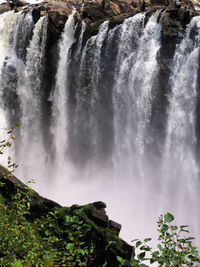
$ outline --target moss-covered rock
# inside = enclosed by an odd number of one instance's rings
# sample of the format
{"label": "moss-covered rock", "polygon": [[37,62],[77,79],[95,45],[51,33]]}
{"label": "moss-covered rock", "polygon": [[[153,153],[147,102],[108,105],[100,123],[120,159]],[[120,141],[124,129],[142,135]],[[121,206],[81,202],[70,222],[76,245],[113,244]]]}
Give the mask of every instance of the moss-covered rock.
{"label": "moss-covered rock", "polygon": [[[13,201],[15,201],[15,195],[19,195],[21,200],[26,199],[30,204],[30,208],[28,211],[24,211],[25,216],[22,217],[32,224],[34,231],[36,231],[41,243],[45,245],[46,240],[58,240],[51,244],[54,244],[53,249],[60,251],[63,244],[70,244],[74,243],[79,249],[80,244],[84,244],[88,246],[93,245],[94,249],[90,258],[88,255],[88,261],[87,266],[102,266],[106,261],[109,267],[114,267],[119,265],[115,256],[120,256],[125,259],[130,259],[134,254],[133,247],[127,244],[126,242],[119,238],[120,225],[110,220],[106,214],[106,204],[101,201],[82,206],[74,205],[71,207],[61,207],[58,203],[42,197],[36,192],[25,185],[11,173],[1,166],[0,169],[0,198],[2,203],[12,208]],[[75,240],[70,239],[70,237],[75,238]],[[43,228],[39,227],[43,224]],[[81,234],[77,234],[79,230]],[[48,239],[46,236],[48,233]]]}

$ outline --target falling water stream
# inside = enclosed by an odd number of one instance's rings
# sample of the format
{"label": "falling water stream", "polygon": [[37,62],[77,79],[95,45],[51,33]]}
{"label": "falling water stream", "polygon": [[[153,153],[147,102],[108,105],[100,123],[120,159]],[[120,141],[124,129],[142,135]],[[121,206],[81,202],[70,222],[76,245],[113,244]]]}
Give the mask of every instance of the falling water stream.
{"label": "falling water stream", "polygon": [[59,61],[57,73],[56,78],[56,84],[53,97],[53,110],[52,115],[53,113],[52,127],[51,131],[52,131],[55,148],[55,165],[56,163],[55,169],[59,166],[63,166],[65,164],[65,160],[67,141],[67,132],[68,118],[67,114],[68,108],[67,109],[68,93],[68,71],[70,58],[69,57],[69,51],[71,47],[75,40],[74,38],[75,24],[73,16],[75,12],[73,12],[69,17],[65,25],[65,26],[59,48]]}
{"label": "falling water stream", "polygon": [[[173,212],[179,223],[191,225],[194,234],[199,241],[200,232],[198,228],[200,217],[197,211],[199,203],[199,166],[197,149],[199,142],[197,111],[198,107],[198,78],[200,23],[200,18],[195,16],[187,28],[183,40],[176,47],[168,80],[169,90],[164,97],[167,104],[164,113],[166,121],[162,136],[159,140],[153,131],[163,118],[158,116],[156,125],[151,122],[157,108],[157,93],[164,89],[159,86],[160,73],[157,56],[162,46],[161,39],[162,28],[161,11],[157,12],[147,19],[145,14],[138,14],[127,19],[121,24],[110,30],[109,20],[102,23],[97,34],[85,42],[84,34],[88,27],[83,21],[78,38],[76,33],[78,28],[74,19],[74,12],[69,16],[55,50],[57,61],[53,62],[57,73],[47,71],[50,60],[48,51],[48,17],[41,17],[35,24],[30,10],[29,14],[8,12],[0,15],[0,113],[1,129],[20,121],[21,128],[12,151],[14,160],[20,164],[16,175],[24,181],[35,179],[36,183],[33,186],[39,193],[64,205],[79,204],[100,200],[107,202],[109,216],[123,225],[121,236],[129,241],[136,237],[145,237],[154,234],[153,229],[160,214],[168,211]],[[46,93],[46,79],[51,77],[52,81]],[[6,164],[6,154],[1,163]],[[1,139],[5,135],[2,130]]]}

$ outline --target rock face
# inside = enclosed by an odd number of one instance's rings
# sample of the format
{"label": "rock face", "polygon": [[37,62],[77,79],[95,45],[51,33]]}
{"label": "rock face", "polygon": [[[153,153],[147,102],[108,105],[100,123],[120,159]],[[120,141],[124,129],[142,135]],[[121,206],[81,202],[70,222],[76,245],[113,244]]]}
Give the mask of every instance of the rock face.
{"label": "rock face", "polygon": [[[42,16],[48,14],[49,19],[48,32],[48,42],[50,47],[56,44],[59,38],[69,15],[75,7],[76,11],[75,16],[78,23],[77,32],[79,33],[83,19],[87,25],[87,28],[84,34],[83,42],[85,43],[89,37],[90,37],[98,33],[99,25],[105,20],[109,20],[109,27],[111,28],[123,22],[123,20],[140,12],[147,12],[147,17],[157,10],[163,10],[161,19],[163,24],[162,31],[162,39],[163,47],[169,46],[169,48],[173,50],[178,42],[182,39],[186,25],[188,24],[192,17],[198,14],[198,5],[195,1],[185,0],[177,1],[179,0],[109,0],[85,0],[81,1],[69,0],[47,0],[39,4],[32,5],[28,5],[22,0],[12,0],[4,4],[0,5],[0,14],[10,10],[19,11],[23,10],[25,12],[32,10],[33,17],[35,22]],[[158,62],[162,70],[167,70],[166,63],[160,57]],[[164,54],[161,51],[160,55]]]}
{"label": "rock face", "polygon": [[195,8],[198,4],[189,0],[184,1],[172,0],[99,0],[83,0],[82,2],[71,0],[47,0],[39,4],[32,5],[28,5],[22,0],[13,0],[4,4],[0,5],[0,14],[12,9],[16,11],[24,10],[26,12],[31,9],[33,9],[34,18],[37,21],[39,17],[48,14],[53,30],[59,33],[63,28],[68,16],[75,7],[77,11],[76,15],[77,21],[85,20],[89,27],[90,35],[94,34],[98,27],[104,20],[109,19],[111,27],[117,24],[122,23],[124,19],[133,15],[139,12],[154,12],[161,9],[165,10],[163,17],[163,35],[171,37],[181,37],[183,29],[193,16],[197,14]]}

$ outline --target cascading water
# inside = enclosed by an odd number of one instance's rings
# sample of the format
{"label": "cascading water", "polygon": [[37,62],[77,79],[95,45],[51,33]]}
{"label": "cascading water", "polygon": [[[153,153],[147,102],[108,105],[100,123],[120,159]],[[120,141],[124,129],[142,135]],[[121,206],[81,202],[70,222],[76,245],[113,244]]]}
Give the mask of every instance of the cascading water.
{"label": "cascading water", "polygon": [[[45,160],[46,160],[41,131],[42,127],[42,92],[41,88],[44,71],[45,59],[45,49],[46,45],[47,33],[48,17],[42,17],[36,24],[33,31],[33,35],[27,50],[26,62],[23,71],[19,77],[18,82],[18,89],[17,91],[19,98],[21,109],[21,122],[22,126],[21,131],[21,137],[20,145],[22,148],[18,151],[19,153],[18,158],[20,159],[19,164],[23,158],[26,154],[26,164],[24,164],[23,173],[19,173],[23,176],[27,175],[27,171],[30,167],[30,163],[37,162],[36,174],[32,174],[37,177],[37,170],[42,170],[45,165]],[[31,153],[27,152],[31,150]]]}
{"label": "cascading water", "polygon": [[[169,209],[170,206],[174,205],[174,209],[178,211],[176,216],[183,218],[184,211],[186,208],[187,212],[184,216],[187,217],[189,210],[189,215],[192,219],[196,217],[196,204],[200,202],[198,198],[199,192],[199,182],[198,175],[199,170],[195,155],[197,146],[196,125],[196,108],[198,91],[197,90],[197,79],[199,60],[200,17],[195,17],[191,22],[187,28],[185,37],[181,43],[177,47],[173,62],[172,74],[170,78],[171,92],[169,95],[168,122],[166,134],[166,139],[164,159],[164,169],[165,174],[162,181],[163,195],[165,199],[165,208]],[[196,219],[195,225],[197,231],[199,224],[199,220]],[[194,37],[191,39],[191,34]]]}
{"label": "cascading water", "polygon": [[[176,49],[169,80],[168,105],[165,111],[166,121],[164,138],[158,141],[157,136],[152,134],[155,126],[152,121],[156,107],[156,93],[163,88],[158,88],[159,72],[157,56],[161,47],[161,12],[154,13],[148,20],[146,14],[138,14],[125,20],[122,24],[110,29],[109,21],[103,22],[97,34],[86,41],[84,34],[88,27],[83,21],[81,30],[75,25],[74,14],[70,15],[66,23],[56,51],[55,72],[50,72],[49,61],[48,17],[42,17],[34,25],[32,13],[16,13],[8,12],[0,16],[0,74],[1,79],[0,112],[2,127],[20,121],[22,125],[15,149],[16,160],[21,166],[18,171],[18,176],[24,180],[33,178],[37,181],[34,186],[40,193],[65,205],[100,200],[107,202],[109,214],[123,225],[122,235],[128,240],[137,237],[151,235],[154,223],[161,212],[171,211],[180,218],[193,215],[193,219],[181,223],[197,225],[200,217],[194,213],[199,201],[198,162],[195,151],[198,139],[196,110],[198,92],[197,88],[199,49],[199,18],[194,18],[186,31],[186,36]],[[48,77],[53,76],[51,84],[46,85]],[[159,141],[159,154],[155,153]],[[79,37],[75,38],[78,29]],[[187,205],[183,208],[187,197]]]}
{"label": "cascading water", "polygon": [[[13,26],[20,15],[20,13],[17,14],[13,12],[7,12],[9,13],[2,14],[0,17],[0,52],[1,50],[0,57],[0,82],[1,80],[0,89],[0,117],[1,125],[0,129],[1,129],[0,135],[2,140],[6,139],[5,138],[5,131],[2,129],[9,127],[8,118],[8,116],[6,110],[7,101],[4,97],[4,85],[6,84],[7,85],[7,89],[12,95],[13,89],[13,84],[12,80],[8,85],[9,69],[12,73],[11,68],[12,70],[12,65],[10,65],[8,59],[9,61],[10,55],[15,57],[14,51],[13,51],[11,46],[10,41],[12,34]],[[3,164],[7,165],[7,152],[3,157]],[[6,67],[7,71],[3,71]]]}
{"label": "cascading water", "polygon": [[70,49],[75,40],[74,39],[75,24],[73,16],[75,12],[75,10],[69,17],[65,25],[65,27],[60,44],[59,48],[60,50],[58,67],[56,79],[56,85],[53,97],[53,120],[52,133],[54,137],[55,155],[55,164],[59,166],[64,166],[66,158],[67,136],[67,131],[68,117],[67,115],[68,111],[67,107],[68,97],[68,71],[70,58],[69,53],[70,55]]}
{"label": "cascading water", "polygon": [[13,48],[15,52],[18,59],[22,59],[25,63],[27,51],[26,51],[28,44],[29,46],[29,41],[32,35],[32,31],[34,27],[34,24],[32,14],[30,11],[29,13],[25,14],[25,13],[19,16],[18,15],[18,19],[15,24],[12,31],[13,33]]}
{"label": "cascading water", "polygon": [[[113,90],[113,99],[115,111],[114,115],[115,119],[115,144],[116,150],[115,154],[127,164],[125,168],[133,168],[130,171],[130,175],[136,175],[136,169],[139,168],[139,175],[141,175],[143,171],[143,166],[137,166],[137,162],[141,165],[140,159],[144,154],[145,144],[148,140],[148,137],[146,133],[151,115],[151,109],[153,96],[154,84],[158,68],[157,69],[156,55],[160,47],[161,25],[157,21],[159,13],[157,13],[150,18],[140,38],[138,38],[137,30],[141,31],[141,27],[144,16],[142,15],[138,15],[132,18],[132,26],[136,33],[135,41],[136,43],[134,49],[131,46],[125,50],[127,54],[122,61],[117,63],[121,66],[117,79],[116,84]],[[125,33],[121,36],[120,45],[127,43],[126,28],[125,29]],[[116,160],[115,165],[121,167],[121,164]],[[121,55],[121,46],[119,52],[119,58]],[[134,27],[136,23],[139,27]]]}
{"label": "cascading water", "polygon": [[[134,68],[136,61],[137,54],[139,47],[140,38],[144,25],[145,14],[139,14],[124,21],[120,28],[120,35],[118,51],[117,56],[116,67],[118,68],[115,72],[115,85],[113,91],[114,115],[115,141],[115,151],[113,160],[116,167],[119,166],[119,162],[123,160],[126,154],[129,159],[133,151],[132,151],[134,139],[134,132],[131,134],[128,133],[133,131],[131,129],[132,125],[131,124],[134,120],[131,115],[134,108],[134,100],[132,97],[132,92],[134,95],[134,90],[132,90],[129,77],[131,76],[131,71]],[[133,165],[128,163],[126,167],[130,166],[131,169]],[[130,116],[132,121],[131,123]],[[123,161],[126,162],[126,159]]]}
{"label": "cascading water", "polygon": [[82,24],[80,36],[78,46],[76,53],[76,56],[79,57],[80,55],[83,43],[83,36],[86,29],[86,24],[83,20],[82,23]]}
{"label": "cascading water", "polygon": [[[84,151],[84,153],[88,153],[88,156],[94,159],[100,150],[100,146],[99,125],[98,111],[100,103],[99,102],[99,87],[101,71],[101,55],[103,43],[107,33],[108,29],[108,21],[105,21],[100,27],[98,35],[95,36],[89,39],[82,53],[79,73],[78,82],[78,87],[76,95],[77,103],[75,110],[75,120],[74,127],[75,143],[77,139],[77,141],[84,142],[87,146],[87,151]],[[80,144],[75,145],[74,152],[78,154],[80,153]],[[82,155],[75,155],[75,157],[80,156],[82,157]]]}

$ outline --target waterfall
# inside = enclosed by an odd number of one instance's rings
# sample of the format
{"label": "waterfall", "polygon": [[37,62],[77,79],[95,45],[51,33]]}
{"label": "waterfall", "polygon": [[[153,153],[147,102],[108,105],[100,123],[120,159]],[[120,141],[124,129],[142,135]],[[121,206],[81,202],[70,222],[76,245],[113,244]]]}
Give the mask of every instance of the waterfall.
{"label": "waterfall", "polygon": [[[200,136],[198,123],[200,102],[199,101],[199,54],[200,18],[195,16],[187,28],[183,40],[178,44],[167,74],[168,84],[164,89],[159,85],[162,78],[158,56],[163,45],[161,41],[162,30],[161,11],[151,14],[137,14],[124,20],[123,23],[113,27],[109,20],[102,23],[94,36],[88,38],[88,25],[84,21],[77,26],[74,18],[75,10],[68,18],[58,42],[52,43],[49,16],[41,17],[35,24],[31,12],[7,12],[0,16],[0,113],[1,129],[20,121],[21,125],[20,133],[16,137],[16,143],[14,152],[19,168],[16,174],[25,181],[31,178],[36,180],[34,187],[41,194],[65,205],[103,200],[108,203],[108,211],[112,217],[123,225],[122,235],[128,240],[135,237],[151,235],[154,223],[160,214],[168,211],[174,213],[182,224],[192,224],[193,230],[196,226],[196,237],[199,233],[198,227],[199,217],[197,213],[199,181],[198,147],[200,143]],[[161,94],[166,105],[162,107],[163,114],[159,117],[158,92],[167,92]],[[161,131],[159,138],[153,133]],[[159,124],[164,125],[160,131]]]}
{"label": "waterfall", "polygon": [[[170,79],[171,91],[169,95],[168,122],[166,133],[166,139],[164,159],[164,169],[165,175],[162,180],[163,195],[165,199],[165,204],[167,208],[173,204],[175,210],[179,210],[178,215],[182,218],[184,209],[187,209],[191,217],[196,217],[196,211],[199,200],[198,199],[200,185],[198,180],[199,174],[199,168],[195,154],[197,145],[196,124],[197,86],[197,74],[199,62],[199,51],[200,21],[200,17],[194,17],[187,28],[185,37],[181,43],[177,46],[173,61],[173,66]],[[197,231],[199,224],[199,216],[195,223]]]}
{"label": "waterfall", "polygon": [[[21,123],[22,125],[21,130],[21,134],[20,145],[22,148],[20,149],[18,157],[20,161],[24,159],[24,155],[26,155],[26,162],[24,166],[22,175],[24,176],[29,174],[28,168],[35,169],[35,171],[33,172],[34,177],[38,175],[34,173],[34,172],[38,170],[42,170],[45,165],[45,154],[41,132],[42,126],[42,96],[43,92],[41,90],[42,81],[44,73],[45,57],[45,50],[47,37],[47,33],[48,17],[42,17],[36,24],[33,31],[33,35],[27,50],[26,62],[22,73],[19,78],[18,85],[18,92],[21,109]],[[31,167],[30,164],[31,162],[31,165],[35,163],[37,167]]]}
{"label": "waterfall", "polygon": [[32,12],[28,12],[27,14],[24,13],[18,17],[18,21],[16,21],[16,23],[13,28],[13,47],[16,52],[17,57],[18,59],[22,59],[25,63],[26,59],[26,51],[28,44],[29,46],[29,41],[31,37],[34,26],[33,18],[32,16]]}
{"label": "waterfall", "polygon": [[[1,15],[2,22],[1,24],[2,42],[1,46],[3,49],[1,63],[3,67],[1,74],[1,99],[4,109],[6,112],[6,121],[8,126],[10,126],[19,121],[20,121],[22,125],[20,135],[21,135],[16,146],[17,161],[20,163],[26,154],[26,160],[23,165],[23,168],[19,169],[19,175],[23,177],[29,174],[29,169],[34,169],[31,164],[35,163],[41,171],[43,167],[39,167],[39,161],[42,165],[43,161],[38,159],[44,156],[43,144],[41,134],[41,104],[42,98],[41,85],[43,73],[43,69],[45,62],[45,50],[47,34],[47,28],[48,18],[41,18],[34,27],[32,16],[31,13],[23,14],[21,12],[17,13],[9,12]],[[32,33],[33,26],[34,28],[33,37]]]}
{"label": "waterfall", "polygon": [[[99,33],[88,40],[83,50],[81,59],[78,80],[78,86],[76,94],[77,104],[76,108],[75,108],[74,137],[76,143],[73,143],[74,157],[79,157],[83,158],[83,154],[87,155],[89,158],[92,157],[92,159],[96,158],[101,149],[101,142],[99,134],[99,112],[100,100],[99,91],[101,75],[101,57],[102,47],[108,31],[108,26],[109,22],[105,21],[99,28]],[[84,151],[81,150],[84,143]]]}
{"label": "waterfall", "polygon": [[[1,140],[3,140],[7,138],[5,134],[5,130],[4,129],[10,126],[11,126],[8,122],[8,116],[6,111],[6,107],[9,103],[9,98],[5,99],[5,85],[8,92],[11,96],[12,98],[13,90],[12,86],[15,79],[15,72],[13,76],[12,73],[12,63],[10,60],[14,53],[13,54],[11,43],[11,39],[13,29],[13,25],[15,25],[15,23],[20,15],[20,13],[8,12],[1,15],[0,16],[0,71],[0,123],[1,121],[0,134]],[[6,153],[1,157],[3,157],[2,164],[7,164],[7,158],[8,154]],[[9,77],[10,75],[12,79],[9,84]],[[10,110],[11,113],[15,112],[14,110]]]}
{"label": "waterfall", "polygon": [[[116,84],[113,90],[113,98],[115,113],[115,144],[116,150],[114,155],[115,157],[115,164],[117,167],[117,174],[119,171],[119,166],[123,166],[121,171],[123,172],[124,167],[122,161],[126,163],[126,168],[130,176],[136,175],[136,169],[139,168],[139,175],[142,175],[144,162],[140,162],[140,158],[144,155],[145,146],[148,141],[148,136],[147,132],[150,121],[153,96],[153,92],[155,85],[155,81],[158,70],[157,65],[156,56],[160,46],[161,25],[157,21],[159,13],[155,13],[149,20],[140,36],[139,36],[145,15],[137,15],[133,17],[131,27],[135,30],[134,35],[135,39],[128,48],[124,48],[123,43],[129,44],[126,32],[127,32],[127,28],[122,25],[122,33],[119,45],[118,59],[117,63],[120,67],[119,74],[117,72]],[[122,58],[123,53],[123,48],[126,53]],[[127,20],[123,23],[127,26]],[[137,165],[136,160],[141,166]]]}
{"label": "waterfall", "polygon": [[83,21],[82,20],[81,31],[79,39],[78,46],[76,53],[76,57],[78,58],[80,56],[83,43],[83,36],[86,29],[86,23]]}
{"label": "waterfall", "polygon": [[128,86],[131,69],[135,65],[136,61],[137,52],[139,48],[139,43],[142,32],[144,25],[144,21],[145,17],[142,13],[135,16],[124,21],[120,28],[120,35],[118,51],[117,56],[117,62],[116,66],[120,69],[116,71],[115,78],[115,85],[113,91],[114,115],[115,139],[115,145],[114,162],[117,167],[121,157],[122,159],[128,152],[129,154],[131,149],[130,147],[132,140],[131,136],[127,137],[127,131],[130,130],[131,125],[128,126],[129,122],[128,122],[133,106],[133,101],[134,101],[131,97],[131,91],[128,90]]}
{"label": "waterfall", "polygon": [[59,60],[56,78],[56,84],[54,93],[53,98],[53,121],[52,132],[54,137],[55,153],[55,163],[59,166],[65,164],[66,155],[67,137],[68,133],[67,132],[68,117],[67,115],[68,111],[67,107],[68,101],[68,71],[70,59],[70,49],[72,45],[75,41],[74,36],[75,26],[74,17],[75,10],[69,17],[66,23],[62,36],[59,47],[60,52],[59,53]]}

